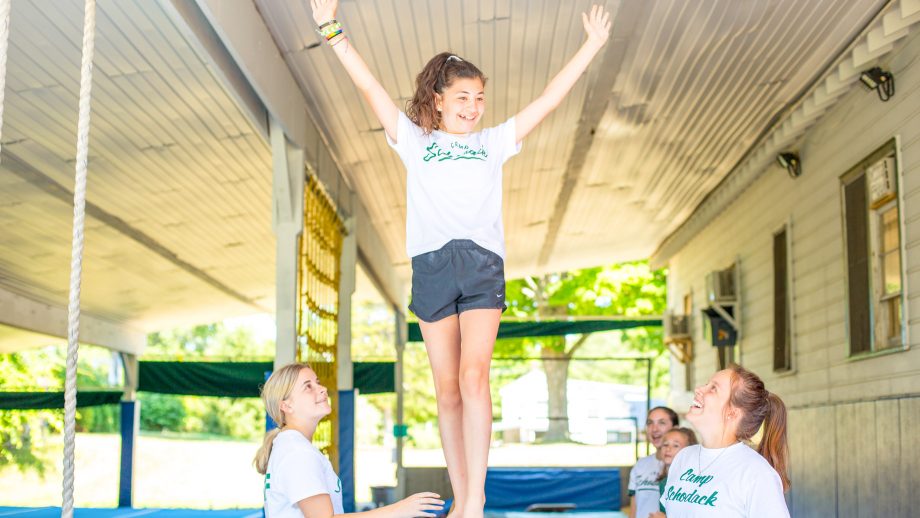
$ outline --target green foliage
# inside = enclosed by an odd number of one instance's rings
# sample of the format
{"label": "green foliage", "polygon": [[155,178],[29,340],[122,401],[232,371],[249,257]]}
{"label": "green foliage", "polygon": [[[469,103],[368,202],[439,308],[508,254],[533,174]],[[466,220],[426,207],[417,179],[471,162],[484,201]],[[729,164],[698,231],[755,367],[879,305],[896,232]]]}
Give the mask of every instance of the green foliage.
{"label": "green foliage", "polygon": [[[214,434],[246,439],[260,437],[264,429],[263,410],[259,399],[204,398],[141,393],[141,429],[151,431],[167,431]],[[148,355],[161,358],[192,360],[210,360],[221,358],[237,360],[274,358],[274,344],[270,340],[258,342],[248,328],[217,323],[183,328],[148,335]],[[11,464],[23,471],[34,470],[43,474],[52,461],[48,456],[47,436],[59,433],[63,427],[63,410],[58,410],[0,411],[0,468]],[[0,355],[0,386],[9,391],[62,391],[65,370],[66,343],[41,348]],[[80,390],[121,387],[123,379],[112,379],[113,367],[120,362],[111,350],[81,344],[78,358],[77,385]],[[119,429],[119,408],[116,404],[77,409],[77,430],[83,432],[117,433]]]}
{"label": "green foliage", "polygon": [[182,431],[186,416],[185,407],[180,397],[166,394],[146,393],[139,393],[138,398],[141,404],[140,415],[140,425],[142,430],[149,431]]}
{"label": "green foliage", "polygon": [[182,396],[182,402],[186,418],[181,429],[185,432],[214,434],[242,439],[251,439],[261,437],[264,433],[264,410],[260,400],[253,398],[223,398]]}
{"label": "green foliage", "polygon": [[[512,280],[507,283],[506,298],[509,308],[504,316],[531,319],[539,315],[543,318],[564,318],[570,316],[619,316],[632,317],[663,314],[666,303],[666,272],[650,271],[646,262],[632,262],[548,275],[544,277]],[[668,382],[668,357],[663,346],[661,328],[641,328],[619,332],[597,333],[580,342],[580,336],[513,339],[497,340],[491,371],[491,389],[497,420],[501,418],[500,389],[541,364],[540,360],[504,360],[500,358],[540,358],[544,351],[574,355],[571,371],[579,379],[639,385],[644,386],[646,381],[645,364],[632,361],[578,361],[577,357],[653,357],[653,386],[663,391]],[[433,392],[433,382],[424,343],[408,343],[404,355],[405,414],[410,433],[409,443],[418,447],[437,447],[439,443],[436,427],[437,410]],[[366,303],[353,306],[352,353],[355,360],[395,359],[392,310],[386,305]],[[391,397],[368,397],[369,401],[382,412],[394,404]]]}
{"label": "green foliage", "polygon": [[[646,261],[637,261],[528,278],[512,280],[507,283],[506,298],[509,307],[507,315],[522,318],[535,318],[598,317],[613,316],[634,317],[662,315],[666,307],[666,274],[664,270],[651,271]],[[579,345],[578,355],[597,357],[622,356],[642,356],[664,359],[664,369],[655,369],[660,375],[652,383],[661,387],[667,383],[667,356],[663,344],[661,328],[652,327],[597,334]],[[578,336],[533,338],[498,340],[496,344],[496,356],[539,356],[544,348],[565,354],[574,354],[573,346],[578,343]],[[585,354],[588,343],[594,343],[591,354]]]}
{"label": "green foliage", "polygon": [[[0,468],[11,465],[23,472],[31,470],[44,474],[51,461],[48,454],[49,446],[46,440],[47,433],[56,433],[62,429],[63,410],[58,411],[44,410],[1,410],[0,415]],[[0,355],[0,384],[4,390],[42,390],[42,383],[51,383],[55,385],[44,390],[58,389],[52,362],[54,358],[53,351],[42,350]]]}
{"label": "green foliage", "polygon": [[[506,300],[509,306],[508,315],[520,318],[561,319],[571,317],[634,317],[661,315],[666,308],[666,272],[650,271],[647,262],[639,261],[525,278],[509,281],[506,288]],[[576,361],[579,356],[597,358],[624,357],[652,357],[652,391],[663,391],[668,382],[668,363],[660,328],[640,328],[619,332],[597,333],[593,335],[545,337],[501,340],[496,343],[495,356],[540,357],[543,361],[543,369],[546,374],[549,394],[548,411],[551,416],[567,416],[567,399],[565,389],[571,372],[577,379],[638,385],[646,385],[646,362],[608,360],[585,362]],[[544,441],[564,440],[567,432],[565,421],[551,420]],[[506,373],[492,384],[493,400],[501,402],[495,397],[501,386],[519,375],[507,366]]]}
{"label": "green foliage", "polygon": [[[180,433],[213,434],[243,439],[260,438],[264,431],[264,410],[260,400],[253,398],[219,398],[140,393],[141,409],[141,429],[147,431],[168,431]],[[274,355],[274,342],[270,340],[257,341],[250,329],[241,326],[231,327],[221,322],[180,328],[148,334],[148,346],[142,359],[152,359],[176,361],[207,361],[219,359],[227,361],[250,361],[272,359]]]}
{"label": "green foliage", "polygon": [[181,327],[170,330],[151,333],[147,335],[147,347],[143,359],[167,359],[173,361],[202,361],[219,359],[235,361],[249,361],[274,359],[274,344],[273,340],[256,341],[251,330],[242,326],[230,327],[223,323],[215,323],[193,326]]}
{"label": "green foliage", "polygon": [[[547,275],[540,279],[532,277],[508,281],[506,292],[506,299],[509,306],[508,316],[531,317],[539,313],[541,304],[549,306],[550,310],[542,309],[545,316],[620,316],[631,317],[662,314],[666,306],[666,274],[664,270],[650,271],[646,261],[638,261]],[[539,296],[535,287],[543,280],[543,297]]]}

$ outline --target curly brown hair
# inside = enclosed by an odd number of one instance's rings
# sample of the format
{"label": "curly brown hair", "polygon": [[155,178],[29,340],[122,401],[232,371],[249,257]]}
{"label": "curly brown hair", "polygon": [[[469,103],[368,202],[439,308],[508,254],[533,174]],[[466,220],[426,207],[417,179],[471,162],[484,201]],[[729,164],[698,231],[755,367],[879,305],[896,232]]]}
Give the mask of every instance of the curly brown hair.
{"label": "curly brown hair", "polygon": [[412,98],[407,103],[405,112],[411,121],[428,133],[440,128],[440,115],[436,108],[435,93],[442,94],[458,78],[480,79],[484,87],[487,79],[481,71],[473,64],[449,52],[442,52],[431,58],[416,78],[416,89]]}

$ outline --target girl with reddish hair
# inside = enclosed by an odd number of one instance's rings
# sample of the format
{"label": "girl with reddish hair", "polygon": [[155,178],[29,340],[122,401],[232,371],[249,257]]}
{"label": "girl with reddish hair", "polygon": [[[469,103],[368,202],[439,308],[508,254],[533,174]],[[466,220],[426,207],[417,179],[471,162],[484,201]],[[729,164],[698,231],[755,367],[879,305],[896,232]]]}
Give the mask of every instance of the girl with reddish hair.
{"label": "girl with reddish hair", "polygon": [[329,45],[383,127],[388,144],[398,153],[407,171],[407,251],[412,267],[411,309],[418,318],[433,373],[441,438],[455,503],[451,513],[463,518],[482,518],[485,504],[484,487],[491,434],[492,412],[489,382],[490,363],[501,314],[505,308],[504,243],[502,216],[502,164],[520,151],[522,141],[559,105],[607,41],[611,25],[610,16],[600,5],[581,15],[586,37],[583,45],[537,97],[514,116],[494,128],[476,129],[486,109],[485,76],[476,66],[457,54],[444,52],[431,58],[415,79],[415,93],[402,112],[375,77],[348,38],[343,24],[335,19],[339,0],[310,0],[319,33]]}
{"label": "girl with reddish hair", "polygon": [[[778,396],[766,390],[764,383],[757,375],[736,364],[714,375],[707,384],[696,389],[694,401],[686,417],[699,433],[701,444],[681,449],[672,462],[661,498],[668,517],[789,517],[784,492],[790,487],[787,472],[786,407]],[[757,433],[763,426],[762,437],[755,450],[745,443]]]}

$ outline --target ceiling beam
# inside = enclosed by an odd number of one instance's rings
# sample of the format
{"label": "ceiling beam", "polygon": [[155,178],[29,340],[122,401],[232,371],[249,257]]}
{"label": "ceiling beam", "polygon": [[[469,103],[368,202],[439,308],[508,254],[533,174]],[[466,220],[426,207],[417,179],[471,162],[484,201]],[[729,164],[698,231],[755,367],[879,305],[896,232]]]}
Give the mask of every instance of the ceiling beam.
{"label": "ceiling beam", "polygon": [[[67,341],[68,314],[67,309],[31,299],[13,292],[0,288],[0,352],[12,352],[32,347],[42,346],[57,341]],[[146,344],[146,334],[125,324],[104,319],[82,312],[80,318],[79,341],[85,344],[95,345],[133,354],[141,354]]]}
{"label": "ceiling beam", "polygon": [[[251,307],[258,312],[267,312],[268,310],[249,297],[235,290],[196,266],[180,258],[178,254],[163,245],[152,236],[132,226],[127,222],[93,203],[86,201],[86,215],[96,220],[173,264],[178,268],[228,296]],[[27,161],[9,151],[12,146],[6,145],[2,151],[2,162],[5,170],[27,182],[35,187],[68,205],[72,205],[74,196],[73,191],[59,183],[34,167]],[[24,145],[28,141],[17,144]]]}
{"label": "ceiling beam", "polygon": [[[252,1],[230,2],[223,0],[171,0],[177,11],[185,4],[183,12],[192,10],[190,3],[194,3],[207,20],[227,51],[270,114],[279,122],[288,137],[297,147],[306,148],[308,139],[308,109],[305,99],[261,15]],[[193,19],[186,23],[195,23]]]}
{"label": "ceiling beam", "polygon": [[600,64],[593,65],[597,70],[597,76],[586,94],[575,134],[574,142],[562,179],[562,185],[550,218],[544,242],[538,257],[537,265],[542,268],[547,266],[556,244],[562,224],[571,201],[574,190],[582,174],[588,154],[593,144],[595,132],[608,107],[615,81],[631,47],[628,42],[640,40],[640,29],[645,27],[653,2],[620,2],[615,14],[610,40],[602,52]]}
{"label": "ceiling beam", "polygon": [[382,282],[381,292],[393,303],[402,304],[405,290],[380,239],[378,230],[369,218],[360,198],[354,196],[347,178],[325,135],[316,126],[303,93],[254,2],[229,2],[225,0],[160,0],[161,4],[183,30],[205,59],[210,61],[225,85],[262,134],[265,141],[269,141],[268,117],[273,117],[282,128],[293,145],[304,149],[308,164],[325,186],[343,217],[355,216],[358,245],[369,257],[366,267]]}
{"label": "ceiling beam", "polygon": [[240,69],[214,29],[194,0],[160,0],[160,6],[173,21],[175,26],[200,57],[208,59],[212,73],[223,84],[224,88],[234,99],[244,115],[264,140],[269,141],[269,126],[266,108],[248,80]]}

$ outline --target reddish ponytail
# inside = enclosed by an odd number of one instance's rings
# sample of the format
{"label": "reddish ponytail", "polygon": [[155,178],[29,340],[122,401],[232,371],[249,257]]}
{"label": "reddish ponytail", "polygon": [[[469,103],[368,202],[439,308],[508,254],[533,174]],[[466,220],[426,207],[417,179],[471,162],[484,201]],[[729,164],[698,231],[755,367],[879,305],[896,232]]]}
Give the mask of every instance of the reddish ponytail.
{"label": "reddish ponytail", "polygon": [[747,440],[754,436],[763,424],[763,435],[757,450],[779,474],[785,491],[789,489],[790,483],[788,476],[788,450],[786,426],[787,414],[784,403],[778,396],[767,391],[763,382],[757,375],[737,365],[730,365],[728,369],[732,377],[732,385],[730,401],[731,406],[742,411],[742,416],[738,426],[737,437],[742,440]]}
{"label": "reddish ponytail", "polygon": [[781,399],[773,393],[768,393],[767,398],[768,409],[763,424],[763,435],[757,450],[771,465],[778,472],[783,483],[784,491],[789,489],[790,484],[787,471],[788,451],[786,425],[787,419],[786,407]]}

